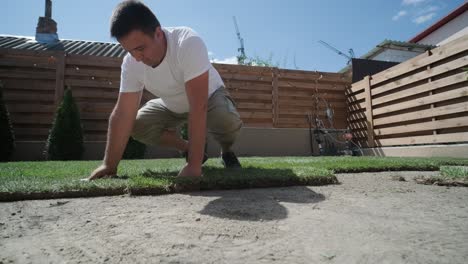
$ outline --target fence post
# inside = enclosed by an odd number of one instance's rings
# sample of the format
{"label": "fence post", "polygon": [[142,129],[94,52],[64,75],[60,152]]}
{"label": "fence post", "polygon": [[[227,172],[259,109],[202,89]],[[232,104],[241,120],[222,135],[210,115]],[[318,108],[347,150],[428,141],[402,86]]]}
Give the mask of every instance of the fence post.
{"label": "fence post", "polygon": [[[432,122],[435,122],[436,120],[434,113],[435,104],[433,103],[429,105],[432,111]],[[431,50],[427,50],[426,53],[427,56],[431,56],[432,55],[432,51]],[[428,66],[427,64],[426,70],[429,71],[432,69],[431,64],[429,64]],[[434,130],[432,130],[433,135],[437,135],[437,131],[434,125]],[[428,83],[430,83],[432,82],[432,78],[430,76],[428,79]],[[430,90],[429,92],[429,96],[433,95],[433,90]]]}
{"label": "fence post", "polygon": [[273,69],[272,67],[272,78],[273,76],[272,85],[272,105],[273,123],[273,127],[277,127],[279,116],[279,103],[278,84],[278,78],[279,72],[278,68],[274,67]]}
{"label": "fence post", "polygon": [[374,134],[373,120],[372,105],[371,86],[370,82],[371,78],[371,76],[366,76],[365,79],[365,103],[366,109],[367,129],[367,134],[368,146],[371,147],[375,147]]}
{"label": "fence post", "polygon": [[58,52],[54,55],[56,59],[56,74],[55,95],[55,106],[57,107],[60,103],[63,97],[64,91],[64,85],[65,65],[65,53],[63,52]]}

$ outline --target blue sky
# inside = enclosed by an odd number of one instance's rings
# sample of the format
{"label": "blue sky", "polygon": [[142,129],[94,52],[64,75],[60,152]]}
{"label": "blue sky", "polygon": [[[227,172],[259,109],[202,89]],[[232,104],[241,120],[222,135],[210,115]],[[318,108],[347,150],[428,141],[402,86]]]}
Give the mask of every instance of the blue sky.
{"label": "blue sky", "polygon": [[[146,0],[145,2],[155,13],[163,26],[189,26],[196,30],[205,40],[212,59],[221,62],[233,62],[238,54],[239,43],[235,31],[232,16],[236,16],[241,34],[244,39],[247,56],[267,59],[271,57],[273,62],[283,68],[335,72],[346,66],[346,58],[340,56],[318,43],[320,39],[345,52],[352,47],[357,57],[366,53],[385,39],[404,41],[408,40],[463,3],[464,0],[332,0],[238,0],[234,1],[216,0]],[[114,42],[109,36],[109,17],[118,0],[53,0],[53,18],[58,24],[58,34],[61,39],[69,39]],[[27,36],[34,36],[38,18],[44,15],[44,0],[2,0],[2,7],[0,11],[0,34]]]}

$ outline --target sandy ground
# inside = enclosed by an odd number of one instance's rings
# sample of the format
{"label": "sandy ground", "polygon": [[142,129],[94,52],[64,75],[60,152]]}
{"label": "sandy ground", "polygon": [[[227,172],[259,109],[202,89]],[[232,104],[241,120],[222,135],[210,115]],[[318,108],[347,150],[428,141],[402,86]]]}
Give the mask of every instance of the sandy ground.
{"label": "sandy ground", "polygon": [[[124,196],[78,199],[27,201],[0,204],[0,263],[273,263],[465,263],[468,256],[468,188],[419,185],[410,179],[418,175],[428,175],[432,172],[389,172],[385,173],[338,174],[341,185],[317,187],[299,187],[206,192],[158,196],[132,197]],[[394,176],[404,176],[408,181],[396,181]]]}

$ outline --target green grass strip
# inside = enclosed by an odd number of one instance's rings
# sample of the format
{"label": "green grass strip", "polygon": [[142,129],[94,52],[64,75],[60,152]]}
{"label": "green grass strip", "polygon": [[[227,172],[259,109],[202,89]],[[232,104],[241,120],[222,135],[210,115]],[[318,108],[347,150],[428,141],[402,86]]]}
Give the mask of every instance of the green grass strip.
{"label": "green grass strip", "polygon": [[468,166],[440,166],[440,174],[435,176],[425,177],[420,177],[416,179],[417,183],[430,185],[449,186],[464,186],[468,187]]}
{"label": "green grass strip", "polygon": [[[182,182],[186,180],[175,177],[185,162],[181,159],[163,159],[159,160],[140,160],[122,161],[119,168],[118,178],[104,179],[87,182],[80,181],[101,163],[97,161],[31,162],[16,162],[0,164],[0,201],[11,201],[15,200],[80,197],[128,194],[136,195],[159,194],[190,191],[193,184]],[[266,163],[251,165],[244,164],[244,168],[237,170],[226,170],[215,160],[211,160],[203,169],[203,180],[196,186],[202,190],[251,188],[299,185],[320,185],[337,183],[337,179],[330,170],[309,166],[296,166],[289,168],[283,168]],[[183,188],[175,188],[176,185],[183,186]]]}
{"label": "green grass strip", "polygon": [[281,167],[302,166],[322,168],[331,170],[337,173],[375,172],[386,171],[438,171],[440,167],[445,165],[458,166],[468,166],[468,159],[446,158],[422,158],[400,157],[291,157],[273,158],[255,157],[243,160],[242,164],[271,164],[276,167]]}
{"label": "green grass strip", "polygon": [[[36,162],[20,162],[0,163],[0,201],[8,201],[28,199],[63,198],[131,194],[135,195],[160,194],[188,191],[195,184],[185,183],[175,177],[184,164],[184,159],[159,159],[157,160],[125,160],[121,162],[117,178],[84,182],[79,180],[86,177],[102,162],[98,161],[58,161]],[[219,163],[219,159],[210,159],[203,169],[204,176],[197,185],[197,189],[205,190],[274,187],[297,185],[321,185],[338,183],[334,173],[353,172],[367,172],[395,170],[436,170],[445,165],[468,166],[468,160],[441,158],[339,157],[254,157],[240,159],[243,166],[241,170],[225,170]]]}
{"label": "green grass strip", "polygon": [[468,166],[443,166],[440,168],[441,176],[446,178],[449,179],[458,179],[468,181]]}

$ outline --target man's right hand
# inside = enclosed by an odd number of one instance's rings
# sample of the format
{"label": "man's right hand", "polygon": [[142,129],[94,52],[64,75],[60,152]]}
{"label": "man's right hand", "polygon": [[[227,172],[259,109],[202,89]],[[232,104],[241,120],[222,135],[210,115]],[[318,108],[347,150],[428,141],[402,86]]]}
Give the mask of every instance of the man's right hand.
{"label": "man's right hand", "polygon": [[101,178],[108,178],[116,176],[117,170],[116,168],[112,168],[107,166],[103,164],[103,165],[100,166],[91,173],[90,177],[88,177],[88,180],[93,180]]}
{"label": "man's right hand", "polygon": [[103,164],[93,171],[87,180],[93,180],[101,178],[108,178],[116,176],[118,164],[121,158],[131,133],[138,110],[142,95],[142,91],[136,92],[120,93],[115,107],[110,116],[109,121],[109,125],[105,155],[103,160]]}

